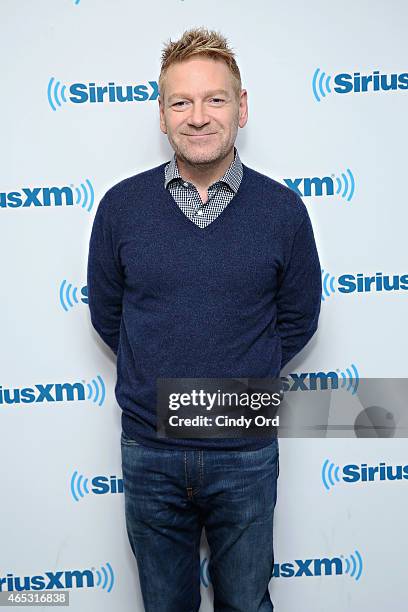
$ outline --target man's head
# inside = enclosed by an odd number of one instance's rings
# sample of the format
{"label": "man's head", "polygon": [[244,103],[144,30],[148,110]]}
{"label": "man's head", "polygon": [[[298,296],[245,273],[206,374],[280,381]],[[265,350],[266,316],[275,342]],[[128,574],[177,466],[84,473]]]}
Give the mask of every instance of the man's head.
{"label": "man's head", "polygon": [[240,72],[231,49],[227,45],[226,39],[218,33],[201,28],[186,31],[178,42],[169,42],[163,50],[161,71],[159,81],[160,128],[167,135],[170,143],[179,158],[192,165],[213,164],[225,159],[232,151],[239,126],[243,128],[247,121],[247,92],[242,90]]}

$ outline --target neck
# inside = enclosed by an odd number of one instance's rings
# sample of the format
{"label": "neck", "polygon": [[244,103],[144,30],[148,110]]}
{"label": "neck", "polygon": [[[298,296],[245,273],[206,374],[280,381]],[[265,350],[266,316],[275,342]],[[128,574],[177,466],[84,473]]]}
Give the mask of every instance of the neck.
{"label": "neck", "polygon": [[194,184],[197,188],[204,189],[208,189],[208,187],[222,177],[230,166],[234,159],[234,147],[224,159],[212,162],[194,165],[184,159],[180,159],[176,154],[177,163],[180,175],[186,180]]}

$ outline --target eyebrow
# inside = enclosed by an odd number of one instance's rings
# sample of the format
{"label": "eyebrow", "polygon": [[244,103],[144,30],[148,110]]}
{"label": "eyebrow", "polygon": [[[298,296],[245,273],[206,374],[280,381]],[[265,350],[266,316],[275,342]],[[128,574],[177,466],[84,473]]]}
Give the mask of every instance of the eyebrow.
{"label": "eyebrow", "polygon": [[[222,89],[218,89],[216,90],[212,90],[204,92],[203,97],[215,96],[216,94],[220,94],[226,96],[228,98],[229,94],[226,90]],[[175,98],[180,98],[184,99],[189,97],[189,95],[185,93],[173,93],[175,94],[171,94],[168,98],[169,101]]]}

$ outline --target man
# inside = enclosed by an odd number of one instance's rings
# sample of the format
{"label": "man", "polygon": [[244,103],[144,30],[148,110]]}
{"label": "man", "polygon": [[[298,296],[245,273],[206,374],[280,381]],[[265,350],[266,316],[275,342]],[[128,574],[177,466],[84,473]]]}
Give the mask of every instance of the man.
{"label": "man", "polygon": [[187,31],[178,42],[171,42],[164,48],[159,85],[160,126],[175,152],[172,161],[117,183],[105,194],[98,207],[91,235],[88,268],[89,305],[93,327],[117,355],[116,397],[122,409],[122,456],[127,532],[138,566],[140,583],[146,612],[193,612],[200,608],[200,538],[204,525],[211,554],[209,573],[214,590],[214,611],[265,612],[273,610],[268,588],[273,568],[273,522],[278,472],[278,443],[276,438],[158,438],[156,428],[156,382],[158,378],[182,378],[277,377],[285,364],[304,347],[317,328],[321,296],[321,271],[308,212],[298,195],[282,185],[242,164],[234,145],[238,129],[247,124],[247,90],[242,89],[239,69],[224,37],[201,28]]}

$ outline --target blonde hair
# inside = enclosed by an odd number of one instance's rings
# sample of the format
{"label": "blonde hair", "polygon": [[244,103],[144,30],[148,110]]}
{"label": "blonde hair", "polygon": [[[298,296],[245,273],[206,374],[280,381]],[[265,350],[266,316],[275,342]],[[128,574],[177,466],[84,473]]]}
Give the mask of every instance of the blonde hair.
{"label": "blonde hair", "polygon": [[226,39],[221,33],[201,27],[192,29],[185,31],[180,39],[175,42],[170,41],[164,46],[161,57],[161,70],[159,78],[159,89],[161,97],[164,91],[164,82],[166,73],[169,66],[177,62],[181,62],[194,56],[203,56],[218,60],[224,61],[227,65],[233,77],[234,89],[235,93],[238,99],[242,88],[240,71],[236,62],[233,50],[229,47]]}

